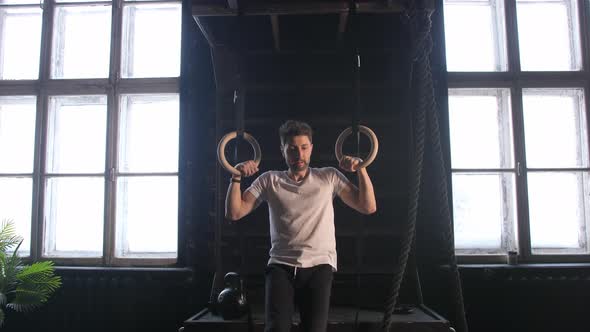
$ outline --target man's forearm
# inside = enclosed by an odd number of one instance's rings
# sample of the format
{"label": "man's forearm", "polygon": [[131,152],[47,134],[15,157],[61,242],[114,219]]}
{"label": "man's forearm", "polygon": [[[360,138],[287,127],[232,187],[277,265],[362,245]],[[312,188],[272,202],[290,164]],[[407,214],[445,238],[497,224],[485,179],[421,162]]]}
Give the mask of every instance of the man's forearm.
{"label": "man's forearm", "polygon": [[235,221],[241,218],[240,214],[242,199],[242,195],[240,186],[240,182],[231,181],[227,192],[225,206],[225,216],[227,219]]}
{"label": "man's forearm", "polygon": [[371,214],[375,212],[377,208],[376,205],[376,201],[374,193],[373,185],[369,176],[365,168],[362,168],[357,171],[359,190],[359,202],[367,214]]}

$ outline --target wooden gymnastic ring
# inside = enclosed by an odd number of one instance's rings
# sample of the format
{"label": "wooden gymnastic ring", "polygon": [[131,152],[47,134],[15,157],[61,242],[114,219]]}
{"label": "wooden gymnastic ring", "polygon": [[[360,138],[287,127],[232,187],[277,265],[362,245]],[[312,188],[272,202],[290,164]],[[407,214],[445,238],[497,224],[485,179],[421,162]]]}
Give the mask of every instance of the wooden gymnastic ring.
{"label": "wooden gymnastic ring", "polygon": [[[235,175],[241,175],[240,171],[233,166],[228,163],[225,156],[225,148],[228,142],[237,137],[237,131],[233,131],[226,134],[219,142],[217,148],[217,157],[218,161],[224,169],[231,173]],[[261,150],[259,145],[257,141],[253,136],[246,132],[244,132],[243,135],[244,139],[249,142],[253,149],[254,153],[254,157],[253,159],[257,166],[259,165],[261,160]]]}
{"label": "wooden gymnastic ring", "polygon": [[[368,136],[370,140],[371,147],[371,151],[367,157],[359,166],[359,168],[363,168],[369,166],[374,160],[378,152],[379,145],[377,137],[373,131],[369,128],[365,126],[359,125],[358,128],[360,132]],[[352,134],[352,127],[349,127],[344,130],[341,133],[338,137],[335,146],[335,153],[339,163],[343,157],[342,148],[343,143],[348,136]]]}

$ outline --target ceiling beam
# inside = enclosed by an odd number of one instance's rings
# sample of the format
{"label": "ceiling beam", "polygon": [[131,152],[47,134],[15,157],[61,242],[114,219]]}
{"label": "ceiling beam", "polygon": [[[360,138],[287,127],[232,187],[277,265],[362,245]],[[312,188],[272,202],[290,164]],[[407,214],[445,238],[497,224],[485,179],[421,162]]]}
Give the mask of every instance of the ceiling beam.
{"label": "ceiling beam", "polygon": [[[249,16],[270,15],[287,15],[310,14],[327,14],[348,11],[348,3],[321,2],[316,3],[288,3],[250,4],[243,9],[241,14]],[[233,16],[238,15],[238,9],[227,8],[225,5],[197,4],[192,5],[192,10],[193,16]]]}
{"label": "ceiling beam", "polygon": [[[268,92],[272,91],[277,92],[297,92],[302,93],[304,92],[309,93],[313,92],[322,93],[322,91],[333,90],[339,91],[340,90],[350,91],[352,85],[348,82],[335,81],[329,82],[318,82],[314,81],[308,82],[304,85],[288,82],[281,82],[277,81],[275,82],[266,82],[262,83],[258,82],[243,82],[244,88],[249,92]],[[379,91],[384,90],[391,91],[392,85],[385,82],[363,82],[362,90],[372,91],[379,90]]]}
{"label": "ceiling beam", "polygon": [[339,14],[339,21],[337,35],[337,40],[342,42],[344,33],[345,33],[348,20],[349,14],[348,12],[344,12]]}
{"label": "ceiling beam", "polygon": [[233,10],[236,10],[236,12],[239,8],[239,0],[228,0],[228,7]]}
{"label": "ceiling beam", "polygon": [[280,34],[279,19],[278,15],[270,15],[272,31],[274,46],[275,51],[279,52],[280,50]]}
{"label": "ceiling beam", "polygon": [[[239,9],[239,0],[228,0],[228,4],[216,4],[209,1],[195,0],[192,6],[192,12],[193,16],[237,16],[240,9],[240,14],[249,16],[264,15],[289,15],[336,14],[350,11],[350,1],[342,1],[292,2],[281,2],[263,1],[251,2]],[[399,13],[405,9],[405,0],[376,0],[372,1],[364,1],[356,3],[356,13],[374,13],[378,14]],[[426,9],[435,9],[435,0],[420,0],[419,6]]]}
{"label": "ceiling beam", "polygon": [[[356,11],[359,13],[397,13],[402,12],[405,8],[404,4],[400,1],[370,1],[366,2],[356,2]],[[434,3],[430,4],[434,9]],[[425,1],[429,2],[428,0]]]}

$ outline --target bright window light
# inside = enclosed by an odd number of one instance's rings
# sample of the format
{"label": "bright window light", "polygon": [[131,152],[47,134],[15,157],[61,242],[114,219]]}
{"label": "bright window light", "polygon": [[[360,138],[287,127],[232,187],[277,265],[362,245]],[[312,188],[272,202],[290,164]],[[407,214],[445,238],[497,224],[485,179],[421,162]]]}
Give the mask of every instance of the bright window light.
{"label": "bright window light", "polygon": [[455,248],[462,250],[478,250],[482,253],[505,253],[514,247],[515,239],[515,219],[516,221],[514,174],[492,173],[482,174],[454,173],[452,178],[453,186],[453,204],[455,239]]}
{"label": "bright window light", "polygon": [[55,10],[52,51],[51,78],[64,78],[68,79],[79,78],[105,78],[109,76],[109,69],[111,30],[111,5],[101,5],[99,6],[58,6]]}
{"label": "bright window light", "polygon": [[33,173],[33,167],[35,140],[36,110],[36,97],[32,96],[17,96],[11,97],[7,96],[5,97],[0,97],[0,173]]}
{"label": "bright window light", "polygon": [[116,257],[149,257],[155,254],[161,257],[175,258],[177,249],[178,227],[178,181],[177,176],[138,176],[134,177],[119,177],[117,184],[117,232]]}
{"label": "bright window light", "polygon": [[525,71],[572,71],[581,70],[581,52],[579,32],[579,25],[577,17],[578,12],[575,0],[549,1],[526,1],[518,0],[517,5],[518,33],[521,69]]}
{"label": "bright window light", "polygon": [[178,94],[160,94],[158,95],[122,95],[121,100],[121,108],[119,126],[119,172],[178,172],[179,138],[179,103]]}
{"label": "bright window light", "polygon": [[444,0],[444,17],[446,60],[448,71],[478,72],[493,71],[507,71],[507,62],[503,13],[503,0],[478,1]]}
{"label": "bright window light", "polygon": [[451,89],[449,93],[449,110],[451,142],[451,164],[453,168],[511,168],[514,164],[514,160],[512,148],[512,128],[509,89]]}
{"label": "bright window light", "polygon": [[149,77],[178,77],[180,73],[181,7],[180,3],[171,3],[167,4],[128,4],[124,5],[122,55],[121,67],[122,77],[128,78]]}
{"label": "bright window light", "polygon": [[25,79],[34,80],[38,78],[39,72],[41,37],[42,10],[38,7],[0,7],[0,80],[23,80]]}
{"label": "bright window light", "polygon": [[32,198],[32,186],[33,182],[31,177],[0,177],[0,222],[11,221],[15,224],[16,233],[24,239],[18,251],[20,256],[28,256],[31,248],[31,224]]}
{"label": "bright window light", "polygon": [[50,98],[49,121],[47,140],[47,173],[104,173],[105,164],[107,113],[106,96],[55,96]]}
{"label": "bright window light", "polygon": [[589,163],[587,133],[584,98],[582,89],[523,89],[523,105],[527,168],[553,168],[588,167]]}
{"label": "bright window light", "polygon": [[516,248],[516,179],[514,157],[512,145],[512,122],[510,94],[509,89],[449,89],[449,121],[451,140],[451,154],[454,226],[455,234],[455,246],[460,254],[503,254]]}
{"label": "bright window light", "polygon": [[50,257],[101,257],[103,248],[104,210],[104,188],[105,182],[104,177],[54,177],[47,179],[45,197],[45,242],[44,255]]}
{"label": "bright window light", "polygon": [[[588,198],[590,193],[588,172],[530,172],[528,176],[528,186],[531,234],[531,245],[534,253],[586,253],[588,249],[588,236],[586,232],[589,216],[589,205]],[[570,249],[561,252],[555,249]]]}

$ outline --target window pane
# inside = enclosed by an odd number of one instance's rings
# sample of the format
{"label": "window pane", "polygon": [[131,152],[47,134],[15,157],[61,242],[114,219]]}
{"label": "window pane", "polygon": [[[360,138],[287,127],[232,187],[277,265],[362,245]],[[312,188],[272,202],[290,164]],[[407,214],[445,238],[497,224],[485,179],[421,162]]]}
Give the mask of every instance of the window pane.
{"label": "window pane", "polygon": [[28,256],[30,252],[31,239],[32,193],[32,178],[0,178],[0,222],[8,220],[12,220],[16,227],[16,231],[18,235],[22,236],[23,240],[19,252],[19,256]]}
{"label": "window pane", "polygon": [[[549,173],[532,172],[528,173],[528,190],[530,214],[531,242],[534,253],[548,253],[552,252],[534,249],[554,249],[559,248],[582,249],[582,253],[587,253],[587,235],[586,231],[589,212],[588,199],[590,194],[588,182],[588,173],[576,172],[553,172]],[[571,251],[562,253],[574,253]]]}
{"label": "window pane", "polygon": [[51,78],[107,78],[109,74],[110,39],[111,27],[111,6],[101,6],[63,7],[56,7],[54,23],[51,67],[52,71]]}
{"label": "window pane", "polygon": [[176,175],[166,177],[122,177],[117,180],[117,240],[116,247],[117,257],[121,257],[137,255],[141,256],[156,255],[160,257],[176,257],[177,247],[178,201],[178,181]]}
{"label": "window pane", "polygon": [[50,102],[47,147],[47,164],[46,168],[48,173],[103,173],[105,168],[106,128],[107,109],[105,96],[79,96],[63,97],[51,97]]}
{"label": "window pane", "polygon": [[80,3],[87,2],[104,2],[109,3],[113,1],[109,0],[53,0],[57,3],[67,3],[76,2]]}
{"label": "window pane", "polygon": [[509,91],[505,89],[474,90],[460,89],[451,89],[449,93],[449,107],[452,168],[508,168],[513,167],[512,131]]}
{"label": "window pane", "polygon": [[33,169],[35,134],[36,110],[36,98],[32,96],[20,96],[18,97],[0,97],[0,173],[32,173]]}
{"label": "window pane", "polygon": [[4,5],[9,4],[7,5],[14,4],[18,4],[16,5],[23,4],[21,5],[28,4],[39,4],[39,0],[0,0],[0,5]]}
{"label": "window pane", "polygon": [[531,168],[588,167],[588,137],[587,133],[583,91],[579,89],[558,90],[554,89],[524,89],[523,94],[524,120],[527,166]]}
{"label": "window pane", "polygon": [[516,217],[514,175],[498,173],[475,174],[455,173],[452,178],[455,245],[457,249],[469,249],[481,251],[488,253],[504,253],[515,248],[516,239],[515,224]]}
{"label": "window pane", "polygon": [[37,79],[39,74],[39,66],[41,34],[42,10],[38,7],[26,7],[14,8],[6,7],[0,9],[0,79],[4,80],[25,79]]}
{"label": "window pane", "polygon": [[119,172],[178,172],[179,122],[179,103],[177,94],[167,94],[165,95],[125,95],[121,97],[121,107],[119,127]]}
{"label": "window pane", "polygon": [[124,10],[123,24],[122,59],[121,67],[122,77],[178,77],[180,72],[181,7],[180,3],[173,3],[169,4],[157,4],[125,5]]}
{"label": "window pane", "polygon": [[549,1],[526,1],[518,0],[517,5],[518,35],[521,67],[522,71],[564,71],[581,69],[581,57],[579,31],[579,26],[577,18],[577,8],[575,0]]}
{"label": "window pane", "polygon": [[503,14],[503,1],[468,1],[444,0],[444,19],[447,71],[507,71],[507,62],[505,42],[505,34]]}
{"label": "window pane", "polygon": [[45,237],[44,241],[45,245],[44,256],[59,256],[82,257],[88,256],[101,257],[103,248],[104,200],[104,178],[63,177],[65,178],[51,178],[47,180],[45,199]]}

